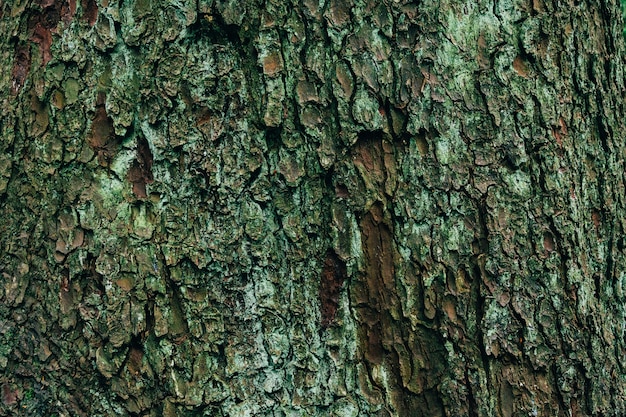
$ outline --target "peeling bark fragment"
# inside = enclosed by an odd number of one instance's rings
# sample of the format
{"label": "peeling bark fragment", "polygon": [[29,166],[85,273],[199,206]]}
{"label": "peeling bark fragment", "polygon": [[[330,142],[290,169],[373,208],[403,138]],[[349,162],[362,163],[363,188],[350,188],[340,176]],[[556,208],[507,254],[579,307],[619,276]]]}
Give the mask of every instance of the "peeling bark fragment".
{"label": "peeling bark fragment", "polygon": [[319,292],[321,316],[321,324],[322,328],[328,328],[335,318],[339,303],[339,294],[346,277],[346,265],[337,255],[334,251],[329,250],[326,255],[322,272]]}

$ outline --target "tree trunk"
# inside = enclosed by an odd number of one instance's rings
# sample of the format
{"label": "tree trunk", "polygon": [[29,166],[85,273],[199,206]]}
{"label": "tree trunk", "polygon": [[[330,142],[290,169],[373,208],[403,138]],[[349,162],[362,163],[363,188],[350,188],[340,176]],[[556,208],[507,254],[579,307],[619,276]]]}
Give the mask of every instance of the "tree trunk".
{"label": "tree trunk", "polygon": [[623,23],[618,0],[442,1],[306,0],[302,2],[213,0],[0,0],[2,106],[0,168],[1,245],[0,270],[0,415],[59,416],[601,416],[626,414],[626,207],[624,183],[626,144]]}

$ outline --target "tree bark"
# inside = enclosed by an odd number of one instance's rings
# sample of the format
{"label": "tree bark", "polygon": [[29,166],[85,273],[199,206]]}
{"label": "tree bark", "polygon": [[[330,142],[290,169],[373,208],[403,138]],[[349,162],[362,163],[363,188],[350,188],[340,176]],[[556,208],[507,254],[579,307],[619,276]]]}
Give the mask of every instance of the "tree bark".
{"label": "tree bark", "polygon": [[618,416],[626,414],[626,215],[624,183],[626,145],[623,20],[618,0],[440,1],[307,0],[303,2],[211,0],[20,0],[0,2],[2,108],[0,154],[1,255],[0,260],[0,415],[97,416]]}

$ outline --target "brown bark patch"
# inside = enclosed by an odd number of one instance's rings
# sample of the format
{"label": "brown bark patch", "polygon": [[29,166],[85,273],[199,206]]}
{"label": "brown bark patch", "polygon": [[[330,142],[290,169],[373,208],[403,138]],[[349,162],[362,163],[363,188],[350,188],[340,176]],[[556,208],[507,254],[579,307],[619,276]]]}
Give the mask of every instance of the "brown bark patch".
{"label": "brown bark patch", "polygon": [[563,117],[560,117],[559,119],[560,133],[565,136],[566,134],[567,136],[568,131],[566,123]]}
{"label": "brown bark patch", "polygon": [[600,212],[596,210],[593,210],[592,213],[592,219],[596,232],[598,232],[602,222],[602,216]]}
{"label": "brown bark patch", "polygon": [[70,22],[74,15],[76,11],[76,0],[69,0],[68,2],[64,4],[61,8],[61,19],[64,23],[68,24]]}
{"label": "brown bark patch", "polygon": [[51,30],[57,27],[57,25],[60,20],[60,8],[58,9],[55,7],[48,7],[42,11],[41,18],[41,23],[42,27],[46,29]]}
{"label": "brown bark patch", "polygon": [[51,59],[51,55],[50,48],[52,44],[52,35],[50,29],[45,27],[41,23],[37,23],[33,30],[33,34],[31,40],[39,44],[41,50],[42,60],[42,66],[45,66]]}
{"label": "brown bark patch", "polygon": [[[373,365],[381,365],[386,353],[393,350],[394,322],[392,318],[398,303],[394,278],[394,254],[392,233],[389,227],[383,220],[383,203],[379,202],[369,208],[361,220],[360,224],[362,247],[365,264],[364,276],[353,287],[353,303],[357,306],[358,318],[361,323],[363,353],[366,361]],[[385,198],[385,183],[395,170],[392,146],[384,141],[380,132],[362,132],[353,150],[353,162],[358,169],[367,188],[383,199]]]}
{"label": "brown bark patch", "polygon": [[319,102],[319,98],[315,84],[307,81],[300,81],[297,85],[296,90],[298,97],[298,101],[301,105],[307,102]]}
{"label": "brown bark patch", "polygon": [[364,256],[366,260],[366,268],[364,280],[360,283],[359,290],[355,294],[355,299],[363,329],[363,341],[364,355],[367,361],[373,364],[381,364],[385,350],[390,350],[393,346],[393,328],[394,324],[390,312],[395,309],[397,295],[395,290],[392,235],[387,225],[382,222],[382,207],[376,203],[365,215],[360,223]]}
{"label": "brown bark patch", "polygon": [[487,69],[491,66],[490,54],[487,48],[487,44],[483,33],[481,33],[477,40],[477,47],[478,52],[477,61],[478,64],[481,69]]}
{"label": "brown bark patch", "polygon": [[355,145],[353,152],[353,160],[354,164],[359,170],[366,186],[377,193],[382,200],[384,194],[390,194],[393,190],[396,179],[396,172],[394,151],[394,147],[392,143],[384,139],[381,132],[368,132],[360,132],[359,139]]}
{"label": "brown bark patch", "polygon": [[[362,216],[359,224],[362,248],[362,270],[350,284],[351,304],[355,311],[358,324],[359,344],[364,365],[363,370],[368,375],[360,375],[361,389],[365,392],[384,392],[398,415],[442,415],[442,405],[433,392],[433,388],[441,381],[442,365],[445,361],[445,353],[436,334],[419,328],[409,338],[408,330],[412,325],[406,322],[407,312],[403,310],[404,283],[401,279],[396,280],[396,269],[398,260],[392,226],[385,211],[392,201],[397,180],[396,167],[396,144],[384,139],[382,132],[361,132],[352,152],[353,162],[360,175],[367,192],[379,199]],[[436,293],[431,291],[430,297],[415,295],[424,303],[426,297],[430,303],[428,316],[435,318],[437,311]],[[451,299],[445,311],[451,322],[458,321],[456,307]],[[422,152],[428,152],[428,146],[424,139]],[[384,372],[386,376],[384,380],[379,376]]]}
{"label": "brown bark patch", "polygon": [[505,417],[509,417],[513,415],[514,407],[514,395],[512,387],[510,383],[506,380],[502,380],[500,384],[499,395],[501,416]]}
{"label": "brown bark patch", "polygon": [[52,6],[55,4],[55,0],[38,0],[37,3],[42,9]]}
{"label": "brown bark patch", "polygon": [[424,75],[424,71],[419,65],[415,57],[409,56],[402,59],[399,64],[399,73],[400,77],[399,88],[399,98],[400,106],[403,107],[413,100],[423,96],[423,91],[426,81],[426,76]]}
{"label": "brown bark patch", "polygon": [[[364,268],[363,274],[351,285],[351,302],[356,309],[359,326],[359,342],[370,382],[375,390],[385,391],[398,415],[442,415],[442,405],[432,390],[440,382],[443,365],[445,358],[441,343],[435,335],[422,329],[417,329],[410,338],[406,332],[410,326],[403,317],[400,288],[395,279],[395,249],[392,229],[383,219],[383,204],[377,203],[366,212],[360,223]],[[452,321],[457,320],[455,308],[451,302],[446,311]],[[381,367],[387,375],[385,382],[380,379]],[[367,386],[362,386],[362,390],[369,390]]]}
{"label": "brown bark patch", "polygon": [[343,65],[337,65],[335,74],[338,82],[341,87],[344,97],[349,98],[352,94],[354,89],[353,82],[353,78],[347,66]]}
{"label": "brown bark patch", "polygon": [[96,102],[96,108],[94,117],[92,121],[91,130],[87,140],[88,143],[97,156],[99,164],[107,167],[117,150],[118,141],[115,135],[113,125],[113,120],[108,116],[105,105],[106,97],[104,93],[99,93]]}
{"label": "brown bark patch", "polygon": [[341,198],[348,198],[350,194],[347,188],[344,184],[338,183],[335,186],[335,193],[336,197]]}
{"label": "brown bark patch", "polygon": [[555,249],[555,243],[553,237],[550,233],[545,233],[543,238],[543,242],[544,248],[547,252],[553,252]]}
{"label": "brown bark patch", "polygon": [[559,118],[559,128],[553,127],[552,129],[553,135],[559,147],[563,147],[563,137],[567,135],[568,130],[565,122],[563,118],[561,118],[563,117]]}
{"label": "brown bark patch", "polygon": [[30,39],[39,45],[42,56],[42,66],[45,66],[51,59],[51,55],[50,48],[52,44],[52,32],[56,30],[58,24],[62,18],[67,19],[71,18],[70,13],[71,8],[66,1],[44,0],[39,2],[41,10],[33,13],[28,20],[28,26],[31,33]]}
{"label": "brown bark patch", "polygon": [[514,70],[518,73],[517,74],[525,78],[528,78],[529,70],[527,64],[524,59],[519,56],[517,56],[514,60],[512,65]]}
{"label": "brown bark patch", "polygon": [[95,0],[81,0],[81,4],[83,12],[83,20],[87,22],[90,26],[94,26],[96,22],[98,14],[98,8],[97,4]]}
{"label": "brown bark patch", "polygon": [[352,6],[351,2],[334,0],[330,2],[330,6],[325,14],[325,17],[332,27],[342,27],[349,23],[351,18],[350,15],[350,10]]}
{"label": "brown bark patch", "polygon": [[[217,140],[224,133],[224,117],[219,114],[214,114],[209,108],[201,108],[195,112],[197,119],[196,125],[201,132],[210,140],[213,141]],[[227,108],[228,104],[223,107]],[[193,104],[189,105],[193,107]]]}
{"label": "brown bark patch", "polygon": [[17,401],[17,395],[18,391],[16,390],[12,390],[9,384],[4,384],[2,387],[2,398],[5,405],[11,405],[16,403]]}
{"label": "brown bark patch", "polygon": [[283,70],[283,62],[282,57],[279,52],[273,52],[268,55],[262,60],[263,70],[264,74],[270,76],[276,75],[278,73]]}
{"label": "brown bark patch", "polygon": [[30,70],[31,62],[31,55],[30,48],[26,45],[20,45],[16,47],[12,72],[12,79],[11,94],[15,96],[24,84]]}
{"label": "brown bark patch", "polygon": [[422,157],[423,157],[429,154],[429,145],[426,136],[426,134],[422,129],[417,136],[416,135],[415,140],[416,146]]}
{"label": "brown bark patch", "polygon": [[137,142],[137,156],[130,169],[128,174],[128,178],[132,185],[133,192],[137,198],[147,198],[146,185],[154,182],[152,170],[153,158],[147,139],[140,137]]}
{"label": "brown bark patch", "polygon": [[340,292],[346,277],[346,265],[337,255],[334,251],[329,250],[324,261],[320,282],[319,292],[321,319],[321,324],[322,328],[328,328],[333,323],[338,309]]}
{"label": "brown bark patch", "polygon": [[457,316],[455,304],[452,298],[447,298],[443,301],[443,305],[442,308],[446,315],[449,320],[453,323],[457,323],[458,318]]}
{"label": "brown bark patch", "polygon": [[142,367],[142,362],[144,354],[141,348],[134,346],[129,349],[127,367],[129,372],[133,375],[139,375],[141,371]]}
{"label": "brown bark patch", "polygon": [[373,176],[379,177],[383,176],[382,167],[379,161],[379,155],[381,154],[380,141],[374,140],[368,137],[360,141],[355,149],[355,157],[358,163],[360,163],[367,171],[372,173]]}

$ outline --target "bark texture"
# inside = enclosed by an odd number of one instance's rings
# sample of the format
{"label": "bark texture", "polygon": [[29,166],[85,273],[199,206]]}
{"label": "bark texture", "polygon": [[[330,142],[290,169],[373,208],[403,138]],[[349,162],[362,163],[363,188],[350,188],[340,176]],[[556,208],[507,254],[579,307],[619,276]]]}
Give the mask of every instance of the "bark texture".
{"label": "bark texture", "polygon": [[0,0],[0,79],[3,116],[0,122],[0,391],[0,415],[118,416],[618,416],[626,414],[626,215],[624,183],[626,146],[623,21],[619,0],[376,1],[372,0],[283,1],[229,0]]}

